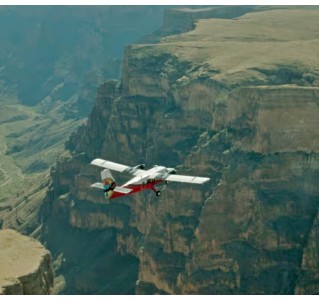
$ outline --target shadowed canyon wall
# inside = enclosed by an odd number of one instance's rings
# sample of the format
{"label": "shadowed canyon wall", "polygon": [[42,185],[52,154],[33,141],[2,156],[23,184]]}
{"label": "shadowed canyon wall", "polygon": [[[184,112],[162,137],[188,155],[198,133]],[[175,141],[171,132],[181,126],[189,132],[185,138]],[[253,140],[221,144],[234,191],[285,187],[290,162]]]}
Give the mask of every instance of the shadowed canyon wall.
{"label": "shadowed canyon wall", "polygon": [[[51,185],[42,213],[43,223],[41,237],[54,256],[57,279],[60,283],[60,292],[71,293],[119,294],[124,293],[153,294],[319,294],[318,275],[318,220],[319,130],[317,118],[319,111],[318,66],[313,56],[299,55],[297,63],[295,53],[301,53],[303,44],[314,50],[318,42],[309,26],[306,35],[289,27],[278,26],[282,21],[302,26],[305,19],[317,29],[318,11],[288,9],[250,13],[235,20],[219,20],[211,19],[199,21],[195,30],[178,36],[167,37],[157,44],[133,45],[125,49],[121,82],[110,81],[100,86],[94,108],[86,124],[73,133],[66,144],[69,155],[59,160],[51,173]],[[166,186],[159,199],[150,191],[109,202],[100,191],[88,188],[90,184],[98,180],[100,171],[88,163],[97,157],[130,165],[146,163],[147,167],[157,164],[175,167],[179,173],[211,177],[211,181],[203,186],[172,183]],[[117,183],[122,183],[127,177],[114,173]],[[212,33],[212,28],[227,28],[222,32]],[[295,45],[296,38],[304,41]]]}

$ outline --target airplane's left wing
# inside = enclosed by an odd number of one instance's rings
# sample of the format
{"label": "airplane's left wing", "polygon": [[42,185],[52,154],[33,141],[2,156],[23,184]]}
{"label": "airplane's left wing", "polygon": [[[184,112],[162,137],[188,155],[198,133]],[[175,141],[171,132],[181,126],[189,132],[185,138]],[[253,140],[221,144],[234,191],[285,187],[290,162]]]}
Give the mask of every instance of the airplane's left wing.
{"label": "airplane's left wing", "polygon": [[109,161],[104,160],[99,158],[92,160],[91,164],[94,165],[104,168],[112,170],[119,172],[123,172],[128,173],[134,175],[140,175],[144,173],[145,171],[142,170],[137,168],[138,167],[132,167],[121,164],[116,163]]}
{"label": "airplane's left wing", "polygon": [[202,177],[197,177],[181,175],[169,175],[164,179],[167,181],[181,182],[188,183],[198,184],[202,184],[210,180],[210,178]]}

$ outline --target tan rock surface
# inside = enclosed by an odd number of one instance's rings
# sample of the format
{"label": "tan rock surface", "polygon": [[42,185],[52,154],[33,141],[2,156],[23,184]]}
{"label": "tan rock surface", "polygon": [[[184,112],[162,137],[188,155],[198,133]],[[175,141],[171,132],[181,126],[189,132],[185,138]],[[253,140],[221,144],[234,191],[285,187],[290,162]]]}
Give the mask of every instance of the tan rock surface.
{"label": "tan rock surface", "polygon": [[13,230],[7,229],[0,231],[0,294],[50,294],[50,287],[52,287],[53,273],[51,263],[51,257],[48,251],[37,241],[26,236],[24,236]]}

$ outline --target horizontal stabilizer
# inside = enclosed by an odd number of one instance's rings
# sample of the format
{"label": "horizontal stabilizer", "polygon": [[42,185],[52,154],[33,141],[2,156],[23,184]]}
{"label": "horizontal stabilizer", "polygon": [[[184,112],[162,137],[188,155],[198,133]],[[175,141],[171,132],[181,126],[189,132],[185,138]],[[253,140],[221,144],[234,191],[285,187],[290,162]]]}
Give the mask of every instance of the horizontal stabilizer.
{"label": "horizontal stabilizer", "polygon": [[[132,191],[134,190],[122,187],[115,187],[113,191],[124,194],[127,194],[131,192]],[[104,184],[99,182],[95,183],[90,186],[96,188],[100,189],[104,189]]]}
{"label": "horizontal stabilizer", "polygon": [[198,184],[202,184],[210,180],[210,178],[202,177],[185,176],[183,175],[170,175],[168,176],[164,179],[168,181],[179,182],[191,183]]}
{"label": "horizontal stabilizer", "polygon": [[115,187],[114,190],[115,192],[124,193],[122,194],[127,194],[131,192],[132,191],[134,190],[126,188],[120,187]]}
{"label": "horizontal stabilizer", "polygon": [[96,188],[100,189],[104,189],[104,184],[99,182],[95,183],[90,186]]}

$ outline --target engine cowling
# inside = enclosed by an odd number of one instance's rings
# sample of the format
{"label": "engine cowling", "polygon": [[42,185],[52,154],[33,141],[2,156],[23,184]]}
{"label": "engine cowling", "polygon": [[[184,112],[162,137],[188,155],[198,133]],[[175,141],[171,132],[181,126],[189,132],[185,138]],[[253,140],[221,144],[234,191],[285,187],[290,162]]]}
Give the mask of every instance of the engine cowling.
{"label": "engine cowling", "polygon": [[145,169],[145,164],[140,164],[133,167],[134,170],[141,169]]}
{"label": "engine cowling", "polygon": [[171,174],[176,174],[176,169],[172,168],[167,168],[168,173]]}

